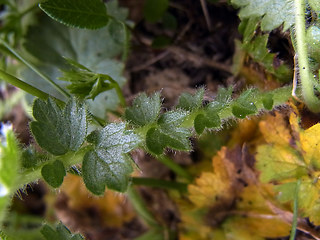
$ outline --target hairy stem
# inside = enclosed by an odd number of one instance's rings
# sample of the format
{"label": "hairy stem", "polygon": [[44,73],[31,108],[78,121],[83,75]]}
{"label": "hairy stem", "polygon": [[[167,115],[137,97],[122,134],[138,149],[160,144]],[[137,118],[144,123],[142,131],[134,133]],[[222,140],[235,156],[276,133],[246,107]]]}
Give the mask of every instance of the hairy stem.
{"label": "hairy stem", "polygon": [[320,111],[320,101],[316,96],[314,92],[314,86],[315,80],[309,66],[307,47],[306,40],[306,35],[305,16],[306,4],[305,0],[295,0],[295,34],[297,50],[299,70],[301,80],[302,94],[305,102],[308,107],[311,111],[316,113]]}
{"label": "hairy stem", "polygon": [[55,88],[62,94],[66,97],[69,98],[70,96],[71,95],[62,88],[62,87],[57,84],[45,74],[40,71],[37,67],[32,64],[27,60],[24,58],[7,43],[7,42],[0,38],[0,44],[4,45],[13,55],[27,66],[42,78],[50,84]]}

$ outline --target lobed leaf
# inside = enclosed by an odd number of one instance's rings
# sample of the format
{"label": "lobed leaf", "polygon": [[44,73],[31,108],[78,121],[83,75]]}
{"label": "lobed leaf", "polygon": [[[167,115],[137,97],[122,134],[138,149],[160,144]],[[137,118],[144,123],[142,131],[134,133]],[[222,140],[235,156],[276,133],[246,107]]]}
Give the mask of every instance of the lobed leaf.
{"label": "lobed leaf", "polygon": [[47,101],[36,99],[33,106],[33,113],[35,120],[30,123],[31,130],[36,140],[41,147],[54,155],[62,155],[70,151],[77,151],[81,146],[85,139],[87,126],[86,113],[86,109],[83,103],[79,102],[74,99],[69,100],[65,107],[63,109],[58,106],[53,99],[49,98]]}
{"label": "lobed leaf", "polygon": [[285,31],[295,24],[294,11],[295,8],[293,0],[231,0],[231,3],[238,7],[242,7],[239,13],[240,18],[242,19],[254,17],[261,17],[261,29],[264,31],[270,31],[278,27],[282,24],[284,24],[283,29]]}
{"label": "lobed leaf", "polygon": [[137,126],[144,126],[153,123],[158,119],[160,111],[161,105],[160,94],[156,93],[149,97],[144,93],[142,93],[133,101],[132,106],[132,107],[127,108],[125,112],[125,117],[128,121]]}
{"label": "lobed leaf", "polygon": [[164,149],[167,147],[177,150],[188,151],[190,150],[190,144],[189,137],[191,136],[191,132],[186,128],[180,127],[180,126],[187,116],[187,112],[181,110],[179,111],[170,111],[163,114],[159,119],[156,126],[149,129],[146,136],[146,144],[148,149],[153,153],[157,155],[162,154]]}
{"label": "lobed leaf", "polygon": [[46,240],[55,240],[59,239],[60,240],[80,240],[85,239],[79,234],[72,234],[69,230],[69,229],[65,227],[62,223],[59,223],[54,231],[50,226],[46,224],[42,227],[41,232],[42,235],[44,236]]}
{"label": "lobed leaf", "polygon": [[95,73],[81,64],[76,62],[75,60],[67,59],[68,63],[73,67],[69,69],[62,70],[63,75],[59,79],[71,83],[67,87],[71,93],[80,98],[85,99],[85,98],[94,100],[99,94],[112,89],[119,86],[117,82],[108,75],[104,74]]}
{"label": "lobed leaf", "polygon": [[137,147],[140,142],[140,138],[131,131],[125,129],[125,123],[111,123],[100,131],[95,131],[90,134],[87,139],[90,142],[94,144],[94,148],[85,154],[82,169],[84,182],[87,188],[93,193],[97,195],[103,194],[106,186],[111,189],[122,192],[126,191],[129,181],[129,174],[133,171],[132,162],[128,153],[136,147]]}
{"label": "lobed leaf", "polygon": [[221,110],[221,109],[224,104],[222,104],[218,102],[214,102],[210,104],[209,103],[207,107],[201,113],[197,115],[194,121],[194,127],[197,133],[200,134],[204,131],[205,128],[219,128],[221,125],[221,120],[218,114],[219,110]]}
{"label": "lobed leaf", "polygon": [[239,96],[239,98],[234,101],[232,105],[232,111],[233,115],[237,117],[242,119],[246,117],[248,115],[255,114],[257,111],[257,109],[253,101],[254,99],[255,94],[257,94],[256,90],[254,89],[248,89]]}
{"label": "lobed leaf", "polygon": [[55,20],[68,26],[83,28],[94,29],[100,28],[108,24],[109,17],[107,14],[107,10],[103,2],[99,0],[90,0],[90,2],[85,0],[47,0],[47,1],[40,3],[39,6],[46,14]]}
{"label": "lobed leaf", "polygon": [[179,99],[178,105],[175,107],[183,109],[187,111],[192,111],[201,107],[204,94],[204,88],[199,88],[201,89],[197,90],[195,94],[193,95],[189,93],[182,93]]}

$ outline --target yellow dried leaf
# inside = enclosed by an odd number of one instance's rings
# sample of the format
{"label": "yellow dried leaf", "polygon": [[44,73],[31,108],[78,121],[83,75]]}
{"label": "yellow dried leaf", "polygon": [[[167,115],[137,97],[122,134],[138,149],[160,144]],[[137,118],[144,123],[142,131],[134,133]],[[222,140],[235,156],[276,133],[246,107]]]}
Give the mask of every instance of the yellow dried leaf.
{"label": "yellow dried leaf", "polygon": [[320,169],[320,159],[319,161],[320,153],[320,125],[319,123],[315,125],[304,131],[300,131],[300,141],[301,147],[303,151],[304,157],[305,162],[308,164],[312,164],[312,166],[318,168],[316,169]]}
{"label": "yellow dried leaf", "polygon": [[[189,185],[188,188],[189,194],[189,198],[193,204],[199,207],[210,207],[216,204],[222,203],[223,204],[228,203],[233,200],[234,194],[232,186],[232,182],[227,171],[224,160],[227,148],[222,148],[218,153],[212,160],[214,172],[203,172],[200,177],[196,179],[195,184]],[[232,168],[232,165],[227,166]]]}
{"label": "yellow dried leaf", "polygon": [[268,115],[267,118],[259,123],[259,127],[262,134],[267,143],[269,143],[281,145],[287,145],[290,143],[291,137],[290,131],[288,128],[288,124],[285,120],[283,115],[277,112],[276,111],[275,116]]}
{"label": "yellow dried leaf", "polygon": [[74,210],[79,211],[83,211],[83,209],[87,209],[94,208],[98,210],[101,214],[102,219],[107,226],[112,227],[121,227],[124,223],[132,220],[136,215],[133,209],[126,200],[126,196],[122,194],[118,194],[112,191],[106,190],[104,196],[101,197],[93,196],[86,188],[81,177],[72,174],[68,174],[64,179],[64,181],[60,189],[68,198],[68,207]]}

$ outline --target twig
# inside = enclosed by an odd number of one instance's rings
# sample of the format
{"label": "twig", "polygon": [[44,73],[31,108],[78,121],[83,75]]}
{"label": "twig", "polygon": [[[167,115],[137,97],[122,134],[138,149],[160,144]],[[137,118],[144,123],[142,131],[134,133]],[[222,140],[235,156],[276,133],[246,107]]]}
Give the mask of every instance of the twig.
{"label": "twig", "polygon": [[147,68],[155,63],[159,61],[165,57],[170,53],[169,51],[165,51],[152,58],[143,64],[136,66],[129,70],[132,72],[135,72],[140,71]]}
{"label": "twig", "polygon": [[211,20],[210,17],[207,7],[205,0],[200,0],[202,9],[205,17],[206,22],[209,32],[213,31],[212,30]]}
{"label": "twig", "polygon": [[198,65],[206,65],[208,66],[231,74],[231,70],[229,66],[226,66],[226,65],[212,60],[195,54],[191,52],[185,50],[181,48],[174,46],[170,46],[167,50],[177,55],[179,55],[183,57],[185,59],[195,63]]}

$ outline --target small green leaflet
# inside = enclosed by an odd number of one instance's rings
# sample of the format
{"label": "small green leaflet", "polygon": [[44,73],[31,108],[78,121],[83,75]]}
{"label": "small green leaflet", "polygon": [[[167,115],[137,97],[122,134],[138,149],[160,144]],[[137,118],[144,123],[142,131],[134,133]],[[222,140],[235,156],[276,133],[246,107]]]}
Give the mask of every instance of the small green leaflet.
{"label": "small green leaflet", "polygon": [[201,114],[198,114],[194,121],[194,126],[197,133],[200,134],[206,129],[204,128],[217,128],[221,126],[221,122],[218,112],[221,109],[218,107],[219,105],[218,103],[216,107],[214,104],[211,105],[207,106]]}
{"label": "small green leaflet", "polygon": [[7,205],[11,202],[11,194],[17,189],[14,189],[16,181],[18,177],[18,171],[20,164],[20,152],[17,140],[12,130],[11,125],[7,124],[0,124],[0,225],[1,225]]}
{"label": "small green leaflet", "polygon": [[146,136],[146,144],[148,149],[153,153],[157,155],[162,154],[164,149],[167,147],[177,150],[188,151],[190,150],[190,146],[189,137],[191,136],[191,132],[186,128],[179,127],[187,116],[187,112],[182,110],[177,111],[170,111],[163,114],[159,119],[156,126],[149,129]]}
{"label": "small green leaflet", "polygon": [[107,74],[101,74],[92,72],[91,70],[71,59],[66,58],[67,62],[73,67],[70,69],[62,70],[63,76],[58,79],[72,83],[67,86],[71,93],[80,98],[85,99],[85,98],[94,100],[96,96],[103,92],[110,90],[114,88],[120,88],[119,84]]}
{"label": "small green leaflet", "polygon": [[158,119],[160,111],[161,105],[160,95],[158,92],[149,97],[144,93],[140,94],[133,102],[132,107],[127,108],[125,112],[125,118],[131,123],[137,126],[144,126],[153,123]]}
{"label": "small green leaflet", "polygon": [[57,160],[51,164],[49,163],[42,167],[41,172],[42,175],[44,179],[48,184],[54,188],[58,188],[61,185],[66,174],[66,171],[64,166],[62,162],[58,160]]}
{"label": "small green leaflet", "polygon": [[294,10],[295,8],[293,0],[231,0],[231,3],[238,7],[242,7],[239,13],[239,17],[242,19],[254,17],[262,17],[261,23],[261,27],[262,31],[270,31],[278,27],[282,24],[284,24],[283,30],[285,31],[291,27],[295,22],[295,17]]}
{"label": "small green leaflet", "polygon": [[30,123],[31,130],[37,142],[41,147],[54,155],[62,155],[70,151],[77,151],[81,146],[85,139],[87,126],[86,113],[86,109],[83,103],[79,102],[74,99],[69,100],[64,108],[60,108],[53,99],[49,98],[46,102],[40,99],[36,99],[33,106],[33,115],[36,120]]}
{"label": "small green leaflet", "polygon": [[39,4],[40,8],[49,16],[55,20],[68,26],[83,28],[91,29],[95,29],[100,28],[107,25],[109,18],[105,4],[100,0],[89,0],[91,1],[83,0],[48,0]]}
{"label": "small green leaflet", "polygon": [[87,188],[93,193],[97,195],[103,195],[106,186],[111,189],[121,192],[124,192],[127,188],[129,181],[129,176],[133,170],[132,165],[133,163],[128,153],[139,145],[140,141],[139,137],[131,131],[125,129],[125,123],[111,123],[101,130],[92,132],[87,138],[88,142],[93,143],[94,147],[91,151],[87,152],[84,158],[82,168],[83,179]]}
{"label": "small green leaflet", "polygon": [[257,112],[257,109],[253,101],[251,100],[255,99],[254,97],[257,93],[256,89],[248,89],[241,94],[238,99],[236,99],[232,105],[232,111],[233,115],[237,117],[242,119],[249,115],[253,114]]}
{"label": "small green leaflet", "polygon": [[84,238],[79,234],[73,234],[61,223],[59,223],[54,231],[50,226],[46,224],[42,227],[41,232],[41,233],[45,238],[47,240],[83,240]]}
{"label": "small green leaflet", "polygon": [[183,109],[187,111],[192,111],[201,107],[204,94],[204,88],[200,88],[194,95],[192,95],[189,93],[182,93],[179,99],[178,105],[175,107]]}

